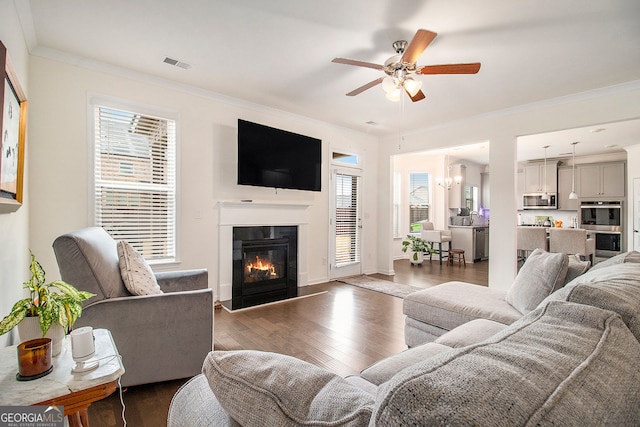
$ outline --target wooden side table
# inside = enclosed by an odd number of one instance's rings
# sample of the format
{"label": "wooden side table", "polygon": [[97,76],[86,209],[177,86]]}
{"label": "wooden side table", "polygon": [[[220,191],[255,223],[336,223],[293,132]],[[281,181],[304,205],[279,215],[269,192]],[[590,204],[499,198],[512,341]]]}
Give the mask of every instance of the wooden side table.
{"label": "wooden side table", "polygon": [[105,329],[94,329],[96,354],[91,360],[100,360],[99,367],[91,371],[79,374],[70,372],[75,365],[71,353],[71,343],[69,337],[64,338],[62,350],[59,355],[53,358],[53,372],[39,379],[28,381],[16,381],[16,375],[18,368],[16,345],[0,349],[0,406],[47,405],[57,406],[62,405],[71,427],[81,426],[89,427],[87,408],[94,402],[102,399],[113,393],[117,387],[117,380],[124,374],[125,370],[110,332]]}

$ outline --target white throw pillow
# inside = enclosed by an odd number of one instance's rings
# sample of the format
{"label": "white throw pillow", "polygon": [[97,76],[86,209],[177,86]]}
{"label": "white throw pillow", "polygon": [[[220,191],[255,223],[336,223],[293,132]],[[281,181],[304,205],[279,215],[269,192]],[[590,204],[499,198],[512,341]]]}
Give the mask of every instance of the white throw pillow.
{"label": "white throw pillow", "polygon": [[134,295],[146,295],[159,294],[163,293],[158,284],[155,275],[146,261],[130,244],[124,241],[119,241],[117,246],[121,275],[126,288]]}

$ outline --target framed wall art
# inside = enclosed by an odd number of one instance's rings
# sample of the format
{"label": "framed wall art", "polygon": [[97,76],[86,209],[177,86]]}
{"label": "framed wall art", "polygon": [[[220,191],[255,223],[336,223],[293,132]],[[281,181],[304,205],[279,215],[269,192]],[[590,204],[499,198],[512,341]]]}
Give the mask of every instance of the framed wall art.
{"label": "framed wall art", "polygon": [[26,97],[13,68],[5,45],[0,40],[0,68],[2,72],[2,83],[0,87],[0,192],[0,213],[14,212],[22,205],[24,178],[25,145],[27,110],[27,102]]}

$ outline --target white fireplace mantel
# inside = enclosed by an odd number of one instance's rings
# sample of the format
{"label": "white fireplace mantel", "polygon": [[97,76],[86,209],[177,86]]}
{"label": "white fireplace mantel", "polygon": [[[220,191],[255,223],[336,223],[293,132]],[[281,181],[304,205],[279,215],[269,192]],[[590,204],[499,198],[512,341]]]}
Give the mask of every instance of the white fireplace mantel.
{"label": "white fireplace mantel", "polygon": [[232,262],[233,240],[233,227],[250,226],[276,226],[285,225],[298,227],[298,286],[306,286],[308,282],[307,256],[308,252],[308,212],[309,204],[291,202],[231,201],[222,201],[218,203],[219,213],[219,246],[218,250],[219,258],[219,300],[224,301],[232,298]]}

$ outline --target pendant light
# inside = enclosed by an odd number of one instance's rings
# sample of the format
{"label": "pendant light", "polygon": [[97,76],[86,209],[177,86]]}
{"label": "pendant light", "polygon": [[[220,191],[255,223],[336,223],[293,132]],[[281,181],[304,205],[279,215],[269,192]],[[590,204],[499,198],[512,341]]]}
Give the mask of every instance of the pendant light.
{"label": "pendant light", "polygon": [[569,199],[574,200],[578,199],[578,195],[575,191],[575,146],[580,142],[572,142],[571,145],[573,146],[573,150],[572,171],[572,190],[570,194],[569,195]]}
{"label": "pendant light", "polygon": [[549,200],[549,196],[547,190],[547,148],[549,148],[549,146],[548,145],[543,147],[545,151],[544,164],[544,191],[541,197],[542,200]]}

